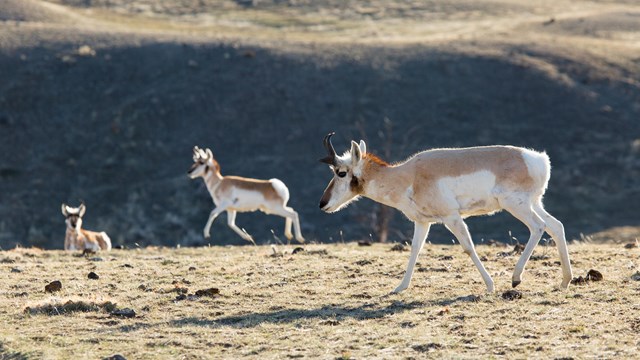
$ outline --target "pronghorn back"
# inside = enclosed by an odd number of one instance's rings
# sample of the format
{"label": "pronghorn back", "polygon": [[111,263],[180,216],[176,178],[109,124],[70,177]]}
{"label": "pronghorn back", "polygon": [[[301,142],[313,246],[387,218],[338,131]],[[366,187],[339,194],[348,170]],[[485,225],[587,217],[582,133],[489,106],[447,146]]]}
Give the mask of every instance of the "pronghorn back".
{"label": "pronghorn back", "polygon": [[286,192],[286,199],[283,198],[284,193],[279,185],[274,185],[274,180],[278,182],[283,186],[285,185],[281,181],[276,179],[266,180],[261,180],[236,176],[225,176],[218,187],[218,191],[221,193],[231,192],[237,190],[241,190],[258,193],[262,195],[266,201],[279,201],[284,200],[285,204],[288,199],[288,189]]}
{"label": "pronghorn back", "polygon": [[415,171],[421,182],[434,182],[444,177],[450,177],[455,178],[483,171],[490,171],[495,177],[496,183],[524,191],[529,191],[540,188],[545,188],[549,178],[549,160],[546,154],[511,146],[488,146],[484,147],[477,147],[457,149],[438,149],[428,150],[417,154],[407,161],[415,163]]}

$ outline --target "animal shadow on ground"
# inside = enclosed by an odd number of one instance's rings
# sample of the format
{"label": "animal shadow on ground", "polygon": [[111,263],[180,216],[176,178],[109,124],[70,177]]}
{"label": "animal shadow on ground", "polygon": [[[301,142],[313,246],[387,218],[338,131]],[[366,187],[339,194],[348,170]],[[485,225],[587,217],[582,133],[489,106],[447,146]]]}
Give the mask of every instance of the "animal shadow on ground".
{"label": "animal shadow on ground", "polygon": [[389,305],[381,308],[376,308],[376,304],[369,303],[356,307],[348,307],[337,305],[327,305],[320,308],[312,309],[283,309],[269,312],[255,313],[223,317],[216,319],[206,319],[191,317],[175,320],[170,323],[175,326],[187,326],[191,325],[200,326],[230,326],[239,328],[254,327],[264,323],[286,323],[306,319],[323,319],[340,321],[341,319],[350,318],[361,320],[379,318],[389,315],[406,311],[422,307],[426,305],[424,302],[416,301],[406,303],[402,301],[396,301]]}
{"label": "animal shadow on ground", "polygon": [[17,352],[14,352],[7,350],[2,342],[0,342],[0,359],[5,360],[19,360],[28,359],[29,357],[25,354]]}

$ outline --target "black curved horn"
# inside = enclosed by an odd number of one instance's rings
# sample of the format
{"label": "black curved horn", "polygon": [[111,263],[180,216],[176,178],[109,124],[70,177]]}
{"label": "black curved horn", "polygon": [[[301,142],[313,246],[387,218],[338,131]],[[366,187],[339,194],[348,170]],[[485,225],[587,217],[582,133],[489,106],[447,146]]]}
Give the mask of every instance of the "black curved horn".
{"label": "black curved horn", "polygon": [[335,134],[335,132],[331,132],[325,136],[323,142],[324,146],[328,153],[328,155],[318,161],[331,165],[335,165],[336,163],[336,153],[331,141],[331,137]]}

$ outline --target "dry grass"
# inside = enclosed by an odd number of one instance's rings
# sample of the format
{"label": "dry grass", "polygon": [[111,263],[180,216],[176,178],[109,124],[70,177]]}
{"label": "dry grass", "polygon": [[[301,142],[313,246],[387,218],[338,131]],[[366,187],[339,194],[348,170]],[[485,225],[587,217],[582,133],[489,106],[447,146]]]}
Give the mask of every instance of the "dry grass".
{"label": "dry grass", "polygon": [[[266,247],[228,247],[115,251],[100,255],[103,261],[94,261],[62,252],[24,249],[0,253],[0,266],[5,275],[0,300],[0,358],[100,358],[118,353],[136,359],[179,358],[401,358],[416,357],[461,358],[561,358],[630,358],[640,352],[640,282],[631,279],[640,268],[640,249],[614,245],[575,244],[570,247],[576,277],[594,268],[603,273],[605,280],[558,291],[561,273],[554,248],[539,247],[524,276],[521,299],[506,300],[500,295],[508,289],[516,257],[501,254],[511,249],[482,245],[477,249],[497,284],[497,294],[485,295],[480,275],[458,246],[426,245],[411,287],[401,295],[388,295],[401,279],[409,252],[391,251],[391,244],[362,247],[347,245],[306,245],[306,251],[291,255],[293,247],[273,249]],[[114,307],[135,309],[135,318],[116,317],[110,314]],[[44,293],[44,286],[52,280],[62,281],[62,290],[53,294]],[[218,288],[201,296],[194,295],[197,290]],[[97,280],[87,279],[92,270],[101,277]]]}

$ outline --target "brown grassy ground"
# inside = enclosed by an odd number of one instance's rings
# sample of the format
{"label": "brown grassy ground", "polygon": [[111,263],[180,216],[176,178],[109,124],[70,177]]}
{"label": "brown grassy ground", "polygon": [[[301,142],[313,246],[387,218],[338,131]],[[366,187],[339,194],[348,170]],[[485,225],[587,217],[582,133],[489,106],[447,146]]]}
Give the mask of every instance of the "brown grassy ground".
{"label": "brown grassy ground", "polygon": [[[523,298],[509,301],[500,296],[508,289],[516,256],[504,256],[511,248],[480,245],[478,251],[496,282],[497,294],[485,295],[480,275],[458,246],[426,245],[411,287],[400,295],[388,295],[400,281],[409,252],[390,251],[391,245],[360,247],[355,244],[308,245],[303,252],[291,254],[293,247],[272,248],[260,246],[171,249],[116,250],[99,256],[102,262],[61,252],[26,249],[0,252],[0,264],[4,279],[0,297],[0,358],[100,358],[118,353],[136,359],[179,358],[421,358],[426,357],[443,358],[631,358],[640,352],[640,282],[633,279],[640,269],[640,249],[614,245],[594,245],[579,243],[570,247],[576,277],[593,268],[604,273],[604,281],[557,290],[561,277],[555,248],[539,247],[530,263],[521,288]],[[176,299],[182,291],[189,295],[212,286],[219,289],[220,295]],[[120,318],[108,314],[115,307],[135,310],[135,318]],[[62,290],[52,294],[43,292],[46,284],[54,280],[62,281]],[[91,270],[99,275],[98,281],[86,278]]]}

